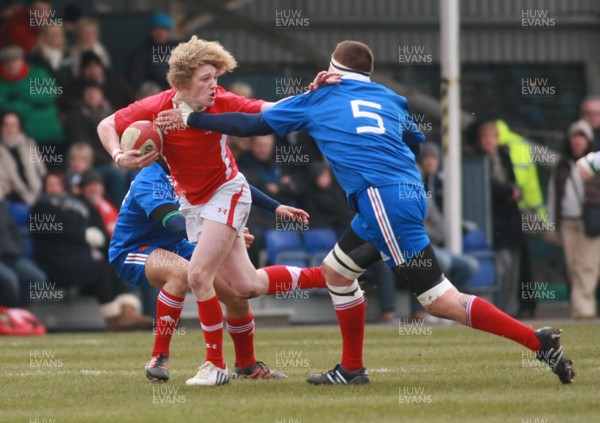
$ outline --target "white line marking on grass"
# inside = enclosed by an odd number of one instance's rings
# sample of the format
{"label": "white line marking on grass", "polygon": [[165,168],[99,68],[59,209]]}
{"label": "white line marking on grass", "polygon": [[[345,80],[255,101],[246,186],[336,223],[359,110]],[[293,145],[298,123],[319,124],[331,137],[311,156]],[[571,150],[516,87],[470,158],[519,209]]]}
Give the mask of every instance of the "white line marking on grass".
{"label": "white line marking on grass", "polygon": [[70,344],[83,345],[100,345],[108,343],[106,341],[102,341],[98,339],[81,339],[83,340],[70,341]]}
{"label": "white line marking on grass", "polygon": [[373,369],[369,368],[368,371],[371,373],[391,373],[395,372],[395,370],[388,368],[377,368]]}
{"label": "white line marking on grass", "polygon": [[86,369],[84,369],[80,371],[81,374],[86,375],[98,376],[101,375],[107,374],[109,373],[105,370]]}
{"label": "white line marking on grass", "polygon": [[[52,376],[71,376],[75,375],[98,376],[110,375],[125,376],[140,377],[143,375],[143,371],[139,370],[108,370],[92,369],[70,370],[32,370],[16,372],[17,371],[4,371],[0,372],[0,377],[29,377]],[[173,369],[169,371],[172,374],[182,374],[189,375],[194,372]]]}

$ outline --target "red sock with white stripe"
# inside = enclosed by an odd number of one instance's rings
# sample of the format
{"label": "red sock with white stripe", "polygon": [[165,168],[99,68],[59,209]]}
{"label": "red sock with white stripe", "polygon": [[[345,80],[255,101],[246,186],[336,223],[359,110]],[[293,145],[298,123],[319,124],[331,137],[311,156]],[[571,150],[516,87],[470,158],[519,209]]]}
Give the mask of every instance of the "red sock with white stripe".
{"label": "red sock with white stripe", "polygon": [[255,327],[254,316],[251,312],[248,316],[241,318],[236,318],[226,317],[227,329],[233,341],[236,358],[235,365],[240,368],[245,369],[255,364],[256,360],[254,354],[254,329]]}
{"label": "red sock with white stripe", "polygon": [[534,329],[522,323],[503,312],[487,301],[477,296],[471,296],[467,302],[466,311],[466,324],[470,327],[497,335],[510,339],[520,344],[533,351],[539,351],[540,347],[540,342],[535,334]]}
{"label": "red sock with white stripe", "polygon": [[169,355],[169,348],[171,339],[180,317],[184,302],[184,297],[179,297],[169,293],[163,289],[159,293],[156,305],[155,336],[154,349],[153,347],[152,356],[162,354]]}
{"label": "red sock with white stripe", "polygon": [[292,266],[276,265],[263,268],[269,279],[269,286],[268,295],[271,295],[297,289],[326,288],[327,286],[320,267],[302,268]]}
{"label": "red sock with white stripe", "polygon": [[221,306],[218,298],[215,294],[211,299],[201,302],[197,302],[198,306],[198,313],[206,344],[206,361],[209,361],[216,366],[225,369],[225,364],[223,354],[223,316]]}
{"label": "red sock with white stripe", "polygon": [[349,371],[357,370],[363,367],[362,355],[364,336],[364,331],[366,312],[366,306],[362,290],[360,288],[356,280],[354,283],[347,287],[343,287],[328,285],[330,294],[338,319],[343,340],[341,365],[345,369]]}

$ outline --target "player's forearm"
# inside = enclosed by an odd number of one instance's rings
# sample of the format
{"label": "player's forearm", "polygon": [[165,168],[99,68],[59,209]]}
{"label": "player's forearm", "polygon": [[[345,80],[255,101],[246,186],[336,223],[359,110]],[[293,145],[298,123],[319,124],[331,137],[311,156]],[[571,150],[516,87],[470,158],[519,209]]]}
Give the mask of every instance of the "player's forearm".
{"label": "player's forearm", "polygon": [[277,208],[281,205],[280,203],[267,195],[254,186],[250,185],[250,189],[252,198],[252,204],[270,211],[274,213]]}
{"label": "player's forearm", "polygon": [[151,219],[152,219],[168,230],[182,239],[186,239],[187,237],[185,219],[178,210],[178,206],[174,203],[165,203],[155,208],[149,215]]}
{"label": "player's forearm", "polygon": [[98,134],[103,146],[108,153],[112,156],[115,149],[120,149],[120,139],[118,134],[115,128],[115,115],[113,114],[104,119],[98,124],[97,131]]}
{"label": "player's forearm", "polygon": [[209,130],[224,134],[243,137],[261,135],[265,135],[273,133],[274,131],[263,118],[262,114],[231,113],[217,114],[208,114],[200,112],[194,112],[189,115],[187,119],[187,125],[193,127]]}
{"label": "player's forearm", "polygon": [[168,230],[177,236],[182,239],[187,239],[187,234],[186,229],[185,218],[178,212],[177,212],[167,217],[164,221],[163,226]]}

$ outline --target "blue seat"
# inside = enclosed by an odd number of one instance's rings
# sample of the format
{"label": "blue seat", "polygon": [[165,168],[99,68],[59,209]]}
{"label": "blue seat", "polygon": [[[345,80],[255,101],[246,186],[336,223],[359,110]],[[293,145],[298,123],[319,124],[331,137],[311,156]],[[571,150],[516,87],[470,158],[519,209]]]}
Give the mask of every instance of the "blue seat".
{"label": "blue seat", "polygon": [[498,290],[496,277],[495,252],[488,242],[484,233],[481,229],[477,228],[469,231],[463,236],[463,253],[474,257],[478,262],[479,266],[477,271],[470,280],[466,283],[466,290],[475,293],[487,293],[492,294]]}
{"label": "blue seat", "polygon": [[487,240],[484,232],[480,228],[476,228],[468,231],[463,237],[463,252],[466,253],[473,251],[490,250],[491,248]]}
{"label": "blue seat", "polygon": [[293,265],[301,267],[307,267],[309,260],[309,255],[303,245],[301,236],[297,232],[289,231],[265,230],[265,241],[268,259],[269,264],[282,264]]}
{"label": "blue seat", "polygon": [[13,219],[19,227],[24,228],[29,228],[30,212],[31,208],[28,204],[24,203],[9,203],[8,205],[9,211]]}
{"label": "blue seat", "polygon": [[26,203],[8,203],[8,209],[11,216],[19,228],[24,238],[24,256],[29,259],[33,259],[33,241],[29,232],[30,226],[30,213],[31,207]]}
{"label": "blue seat", "polygon": [[304,233],[304,245],[307,251],[311,255],[310,262],[311,266],[319,266],[324,258],[334,246],[338,239],[335,231],[325,228],[321,228],[317,229],[312,229]]}

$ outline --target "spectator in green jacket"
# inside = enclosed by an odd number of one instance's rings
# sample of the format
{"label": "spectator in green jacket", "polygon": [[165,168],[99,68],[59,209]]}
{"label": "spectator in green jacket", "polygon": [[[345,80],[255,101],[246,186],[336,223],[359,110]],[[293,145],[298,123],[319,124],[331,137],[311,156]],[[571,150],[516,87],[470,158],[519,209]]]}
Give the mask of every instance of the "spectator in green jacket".
{"label": "spectator in green jacket", "polygon": [[20,47],[12,45],[0,50],[0,107],[7,107],[19,114],[23,119],[23,128],[26,135],[34,139],[40,144],[63,144],[63,132],[55,99],[62,94],[64,88],[56,85],[56,80],[43,68],[29,65],[25,60],[23,51]]}

